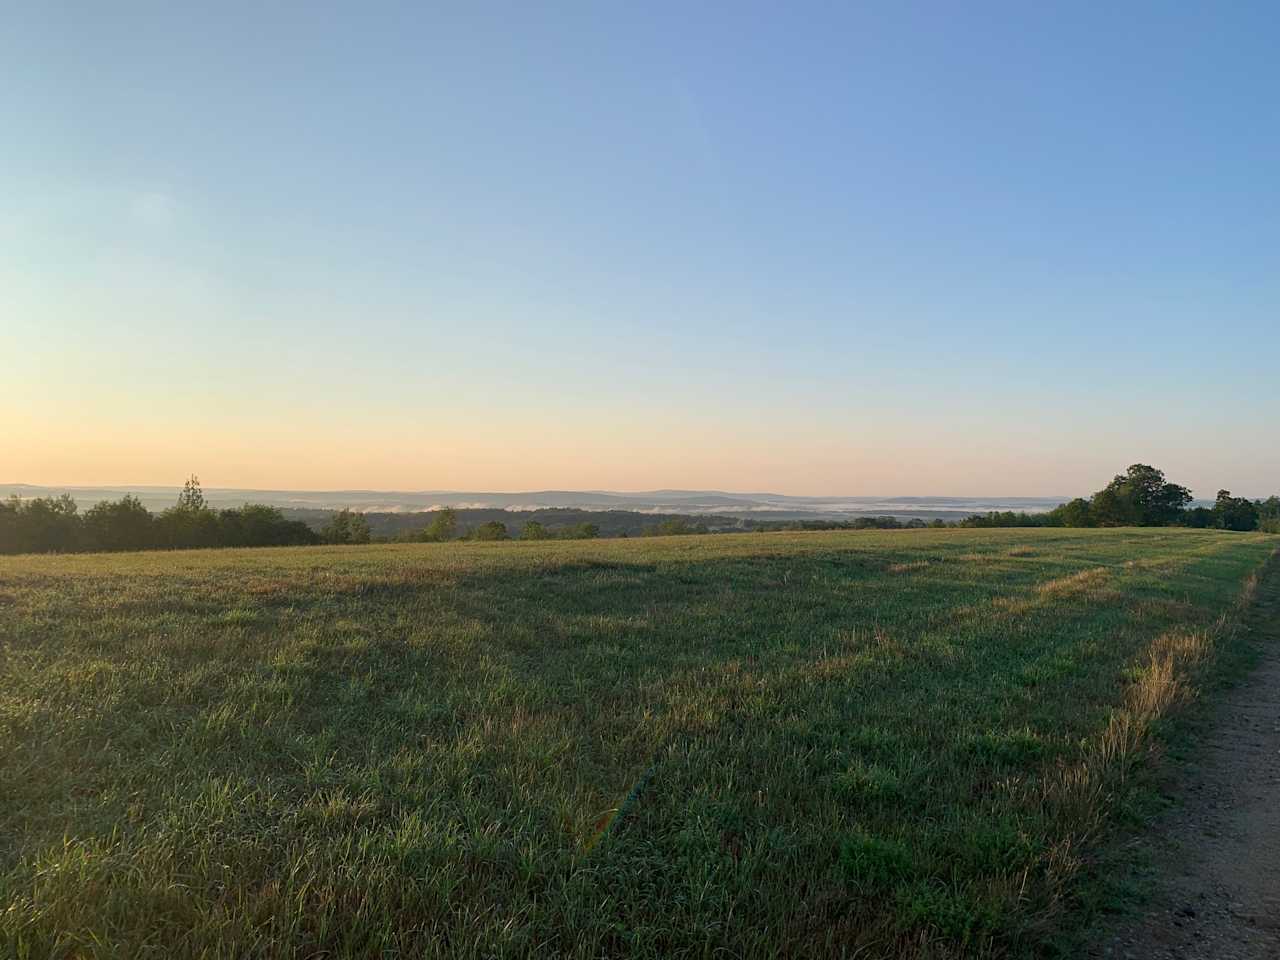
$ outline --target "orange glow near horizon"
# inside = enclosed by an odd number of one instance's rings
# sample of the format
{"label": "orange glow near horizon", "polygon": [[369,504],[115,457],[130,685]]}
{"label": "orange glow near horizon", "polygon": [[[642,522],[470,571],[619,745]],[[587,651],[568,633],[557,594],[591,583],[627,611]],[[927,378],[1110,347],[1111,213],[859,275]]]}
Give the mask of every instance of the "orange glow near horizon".
{"label": "orange glow near horizon", "polygon": [[[53,486],[178,486],[189,473],[197,473],[206,487],[296,490],[437,490],[482,491],[699,489],[808,495],[1064,496],[1090,492],[1137,457],[1102,447],[1063,470],[1048,450],[1031,459],[1024,450],[956,442],[943,433],[897,435],[891,430],[868,428],[841,438],[816,425],[786,430],[775,424],[741,425],[732,431],[710,423],[658,422],[643,430],[634,421],[613,427],[601,420],[550,423],[532,416],[500,432],[463,421],[416,427],[407,422],[365,427],[355,420],[290,428],[286,417],[220,426],[207,421],[179,430],[169,421],[112,425],[87,418],[55,421],[30,412],[6,424],[0,482]],[[1153,457],[1172,477],[1180,480],[1189,472]],[[1202,483],[1197,495],[1213,495]]]}

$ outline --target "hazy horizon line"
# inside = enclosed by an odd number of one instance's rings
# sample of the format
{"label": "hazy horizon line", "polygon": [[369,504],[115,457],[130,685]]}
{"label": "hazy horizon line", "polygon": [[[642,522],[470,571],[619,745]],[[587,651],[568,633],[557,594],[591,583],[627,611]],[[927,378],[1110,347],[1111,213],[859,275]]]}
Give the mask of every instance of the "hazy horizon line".
{"label": "hazy horizon line", "polygon": [[[890,499],[913,498],[942,499],[1026,499],[1030,500],[1071,499],[1073,495],[1061,494],[984,493],[980,494],[943,493],[913,494],[909,493],[881,494],[830,493],[820,494],[783,493],[769,490],[738,490],[708,487],[659,487],[646,489],[596,488],[592,487],[496,488],[391,488],[357,487],[324,488],[268,486],[230,486],[200,484],[205,491],[329,494],[351,493],[421,495],[492,494],[506,496],[548,494],[591,494],[629,496],[664,494],[713,494],[744,497],[779,497],[814,500],[831,499]],[[183,483],[138,483],[123,481],[36,483],[11,481],[0,483],[0,488],[21,487],[44,490],[71,489],[96,490],[182,490]]]}

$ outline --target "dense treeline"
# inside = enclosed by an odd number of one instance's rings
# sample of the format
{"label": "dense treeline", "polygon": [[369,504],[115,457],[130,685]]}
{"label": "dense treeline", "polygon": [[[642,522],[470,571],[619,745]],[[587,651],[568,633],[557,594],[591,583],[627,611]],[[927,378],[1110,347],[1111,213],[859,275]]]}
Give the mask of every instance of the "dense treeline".
{"label": "dense treeline", "polygon": [[921,518],[902,519],[892,516],[861,516],[846,520],[803,520],[799,519],[771,521],[746,520],[740,529],[750,532],[847,530],[893,530],[943,528],[952,525],[938,518],[927,521]]}
{"label": "dense treeline", "polygon": [[[536,519],[526,520],[515,535],[504,519],[488,519],[464,529],[460,511],[448,507],[434,512],[427,526],[401,532],[395,539],[401,542],[440,542],[450,540],[503,540],[592,539],[604,536],[618,537],[696,535],[714,533],[816,530],[893,529],[917,529],[947,526],[942,520],[925,521],[921,519],[901,520],[894,517],[859,517],[848,520],[796,520],[774,521],[742,520],[726,517],[699,517],[672,515],[656,518],[632,512],[630,524],[603,529],[593,520],[550,525]],[[578,515],[584,511],[556,510],[557,514]],[[510,517],[511,511],[499,511],[500,515]],[[608,511],[611,517],[624,511]]]}
{"label": "dense treeline", "polygon": [[[433,513],[432,521],[420,529],[405,531],[397,539],[403,542],[443,542],[453,540],[493,541],[512,539],[512,533],[504,520],[490,519],[464,530],[460,524],[458,511],[453,508],[444,508]],[[600,536],[600,528],[593,522],[583,522],[550,527],[537,520],[527,520],[519,533],[519,539],[526,540],[571,539],[594,539]]]}
{"label": "dense treeline", "polygon": [[[373,512],[362,515],[368,522],[374,542],[439,542],[451,540],[519,539],[524,540],[617,538],[740,532],[802,530],[898,529],[945,526],[942,520],[902,519],[891,517],[859,517],[846,520],[816,519],[760,520],[721,515],[650,514],[623,510],[596,511],[568,508],[550,508],[528,511],[447,507],[419,513],[387,513]],[[323,532],[333,515],[331,511],[290,508],[284,511],[289,516],[304,518]]]}
{"label": "dense treeline", "polygon": [[[147,510],[138,498],[128,494],[116,501],[103,501],[82,513],[70,495],[22,500],[15,496],[0,502],[0,554],[47,552],[75,552],[368,543],[390,538],[373,536],[366,516],[348,509],[324,513],[327,518],[318,531],[302,520],[287,519],[277,507],[249,503],[239,508],[216,510],[207,507],[197,478],[192,476],[186,483],[175,505],[156,515]],[[512,538],[506,523],[493,519],[467,529],[460,528],[456,510],[448,508],[435,512],[427,525],[402,532],[396,539],[403,542],[439,542],[455,540],[504,540]],[[521,539],[591,539],[600,536],[599,526],[589,521],[551,527],[529,520],[520,533]]]}
{"label": "dense treeline", "polygon": [[1144,464],[1135,464],[1090,498],[1077,498],[1043,514],[994,512],[969,518],[960,522],[963,527],[1039,527],[1183,526],[1241,531],[1259,530],[1280,533],[1280,496],[1258,501],[1234,497],[1226,490],[1219,491],[1213,507],[1190,507],[1192,496],[1187,488],[1167,481],[1162,471]]}
{"label": "dense treeline", "polygon": [[176,505],[157,515],[147,510],[135,496],[127,495],[117,501],[102,501],[81,514],[71,496],[22,500],[16,497],[0,503],[0,553],[103,551],[194,548],[303,545],[320,543],[322,539],[303,522],[285,519],[277,508],[252,504],[234,509],[212,510],[206,505],[196,477],[189,478]]}
{"label": "dense treeline", "polygon": [[[665,523],[706,526],[706,533],[741,529],[745,522],[736,517],[719,515],[689,515],[644,513],[632,510],[603,510],[557,507],[518,509],[463,507],[436,508],[422,511],[390,511],[372,510],[358,514],[368,523],[372,542],[415,542],[421,539],[424,527],[431,526],[444,509],[449,509],[454,522],[453,533],[440,539],[467,539],[482,525],[497,521],[507,528],[509,538],[523,538],[526,525],[532,521],[535,539],[539,530],[545,531],[549,539],[581,537],[584,523],[594,525],[599,538],[635,537],[648,535]],[[286,518],[306,521],[317,532],[322,532],[334,516],[334,510],[286,506],[281,509]]]}

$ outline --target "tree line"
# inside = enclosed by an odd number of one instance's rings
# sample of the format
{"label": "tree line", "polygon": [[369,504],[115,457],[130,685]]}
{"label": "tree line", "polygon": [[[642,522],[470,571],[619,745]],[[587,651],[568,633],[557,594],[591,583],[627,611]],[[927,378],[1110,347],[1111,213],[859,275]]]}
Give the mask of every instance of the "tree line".
{"label": "tree line", "polygon": [[[367,517],[348,508],[332,513],[318,531],[304,521],[287,519],[278,508],[260,504],[217,510],[207,506],[197,476],[189,477],[174,506],[154,515],[130,494],[116,501],[102,501],[81,514],[72,496],[0,500],[0,554],[336,544],[359,544],[388,539],[372,537]],[[949,527],[1060,527],[1181,526],[1241,531],[1258,530],[1280,534],[1280,496],[1251,501],[1220,490],[1213,507],[1193,507],[1189,489],[1167,481],[1161,470],[1137,463],[1089,498],[1076,498],[1045,513],[990,512],[951,523],[889,517],[862,517],[840,520],[747,521],[738,531],[909,529]],[[601,536],[598,524],[589,521],[552,525],[529,519],[516,534],[501,520],[490,520],[463,530],[456,510],[444,507],[423,526],[402,531],[393,539],[403,542],[593,539]],[[714,532],[704,522],[672,516],[641,529],[641,536],[697,535]]]}
{"label": "tree line", "polygon": [[[456,540],[493,541],[514,539],[511,530],[505,522],[498,520],[485,521],[466,531],[461,529],[458,511],[451,507],[445,507],[435,512],[432,520],[424,527],[403,532],[397,539],[402,542],[443,542]],[[597,524],[590,522],[581,522],[553,527],[549,527],[538,521],[530,520],[525,523],[517,535],[520,540],[583,539],[594,539],[600,537],[600,530]]]}
{"label": "tree line", "polygon": [[[507,524],[498,520],[484,521],[469,529],[462,529],[458,511],[451,507],[445,507],[435,512],[430,522],[423,526],[400,531],[394,538],[376,538],[381,542],[501,541],[515,538]],[[367,543],[372,541],[369,524],[362,514],[344,508],[336,512],[320,533],[323,541],[329,543]],[[524,524],[518,535],[520,540],[594,539],[600,536],[599,528],[595,523],[586,522],[550,527],[532,519]]]}
{"label": "tree line", "polygon": [[[197,476],[187,479],[176,503],[158,514],[150,512],[137,497],[128,494],[115,501],[101,501],[82,513],[70,495],[24,499],[14,496],[0,502],[0,554],[55,552],[110,552],[143,550],[371,543],[373,539],[366,516],[349,508],[334,512],[318,531],[304,521],[287,519],[278,508],[260,504],[216,510],[207,505]],[[456,540],[503,540],[512,538],[506,525],[493,520],[466,531],[461,530],[455,509],[447,508],[437,512],[429,524],[396,539],[404,541],[437,542]],[[520,533],[520,539],[590,539],[599,536],[599,528],[589,521],[551,529],[531,520]]]}
{"label": "tree line", "polygon": [[1162,471],[1146,464],[1134,464],[1089,498],[1076,498],[1042,514],[994,512],[967,518],[958,524],[964,527],[1106,527],[1129,526],[1180,526],[1238,531],[1259,530],[1280,534],[1280,496],[1257,500],[1232,496],[1228,490],[1219,490],[1213,507],[1191,507],[1192,495],[1186,487],[1167,481]]}
{"label": "tree line", "polygon": [[0,553],[111,551],[221,547],[277,546],[316,544],[322,539],[304,522],[285,519],[277,508],[259,504],[247,504],[239,508],[215,510],[206,505],[197,477],[192,476],[185,484],[174,506],[154,515],[135,496],[127,495],[116,501],[102,501],[82,513],[71,495],[23,500],[15,496],[0,502]]}

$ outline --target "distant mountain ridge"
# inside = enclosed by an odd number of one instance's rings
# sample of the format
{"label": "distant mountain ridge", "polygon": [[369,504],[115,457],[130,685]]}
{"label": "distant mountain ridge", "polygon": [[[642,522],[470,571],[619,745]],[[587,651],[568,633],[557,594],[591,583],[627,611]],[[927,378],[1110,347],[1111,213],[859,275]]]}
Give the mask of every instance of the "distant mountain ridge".
{"label": "distant mountain ridge", "polygon": [[[762,519],[834,519],[874,516],[954,520],[982,512],[1008,511],[1045,512],[1071,497],[796,496],[768,493],[736,493],[712,490],[661,490],[636,492],[547,490],[510,493],[478,491],[387,491],[365,490],[310,491],[207,487],[204,491],[207,502],[214,507],[240,506],[249,501],[285,508],[332,510],[346,508],[368,512],[421,512],[445,507],[523,511],[553,508],[592,510],[620,510],[650,513],[727,516]],[[159,510],[175,503],[181,487],[148,485],[76,486],[41,486],[22,484],[0,484],[0,498],[15,495],[25,498],[70,493],[84,509],[101,500],[117,499],[127,493],[137,496],[148,509]]]}

